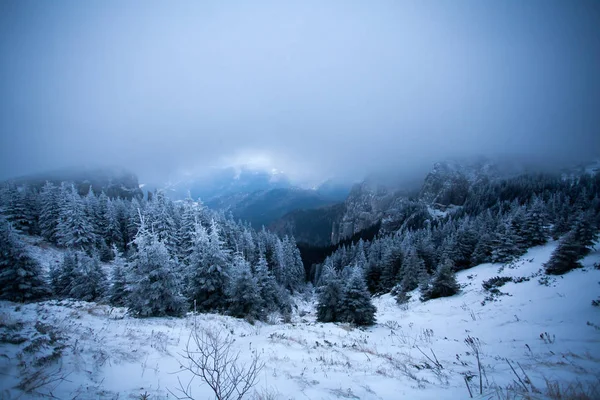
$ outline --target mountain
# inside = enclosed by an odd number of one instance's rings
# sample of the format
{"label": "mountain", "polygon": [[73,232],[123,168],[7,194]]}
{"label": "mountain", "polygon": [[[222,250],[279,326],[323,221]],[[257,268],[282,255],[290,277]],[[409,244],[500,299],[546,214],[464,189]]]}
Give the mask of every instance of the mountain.
{"label": "mountain", "polygon": [[262,225],[267,226],[276,220],[293,211],[317,208],[326,205],[332,204],[332,200],[324,197],[314,190],[310,190],[297,188],[275,188],[277,189],[261,190],[250,193],[236,193],[215,198],[205,203],[209,208],[231,212],[235,218],[250,222],[254,228],[259,229]]}
{"label": "mountain", "polygon": [[81,195],[86,194],[91,186],[96,194],[103,192],[108,196],[112,198],[119,198],[129,199],[142,196],[137,176],[133,173],[125,169],[118,167],[105,167],[99,168],[77,167],[73,167],[20,177],[11,180],[14,184],[21,185],[25,184],[39,189],[48,181],[58,184],[64,181],[73,182]]}
{"label": "mountain", "polygon": [[[276,232],[295,236],[298,241],[318,246],[338,243],[379,224],[382,232],[392,232],[407,224],[413,224],[428,218],[446,215],[447,210],[463,204],[467,195],[475,186],[485,184],[493,180],[515,174],[521,171],[516,164],[501,168],[499,164],[486,159],[447,161],[436,163],[420,185],[410,184],[394,184],[372,176],[353,186],[344,202],[332,208],[321,208],[305,212],[290,213],[271,225]],[[326,235],[326,224],[329,224],[329,231]],[[324,241],[329,237],[329,243]]]}
{"label": "mountain", "polygon": [[301,209],[292,211],[273,222],[269,225],[269,229],[280,235],[294,236],[298,243],[302,243],[309,244],[313,246],[329,246],[332,242],[332,226],[339,222],[344,214],[345,210],[345,203],[337,203],[333,205],[310,209]]}
{"label": "mountain", "polygon": [[[349,192],[349,186],[331,179],[313,188],[303,188],[291,181],[289,177],[282,172],[275,169],[269,170],[241,166],[239,167],[211,168],[201,174],[192,176],[186,176],[168,183],[161,187],[172,199],[182,199],[190,196],[195,199],[200,198],[209,208],[230,212],[235,218],[250,222],[256,228],[268,225],[290,212],[317,208],[333,204],[344,200]],[[155,185],[146,189],[159,188]]]}
{"label": "mountain", "polygon": [[189,195],[194,199],[200,198],[205,203],[211,202],[217,199],[238,196],[271,189],[290,188],[294,186],[285,174],[275,170],[268,171],[244,167],[226,167],[224,168],[210,168],[200,174],[183,176],[162,185],[149,185],[148,189],[158,188],[164,190],[172,199],[184,199]]}

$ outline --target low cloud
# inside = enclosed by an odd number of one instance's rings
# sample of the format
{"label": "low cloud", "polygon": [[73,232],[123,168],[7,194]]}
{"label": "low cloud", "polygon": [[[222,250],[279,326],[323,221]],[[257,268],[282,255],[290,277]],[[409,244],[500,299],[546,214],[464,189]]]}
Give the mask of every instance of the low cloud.
{"label": "low cloud", "polygon": [[184,171],[197,171],[210,166],[247,163],[282,170],[301,181],[318,180],[334,176],[355,180],[373,172],[415,170],[442,158],[478,154],[522,157],[555,162],[571,162],[597,156],[600,148],[600,73],[600,4],[594,1],[562,2],[539,1],[517,2],[317,2],[177,2],[55,2],[51,3],[10,1],[0,4],[0,178],[74,165],[121,165],[136,171],[144,180],[160,180]]}

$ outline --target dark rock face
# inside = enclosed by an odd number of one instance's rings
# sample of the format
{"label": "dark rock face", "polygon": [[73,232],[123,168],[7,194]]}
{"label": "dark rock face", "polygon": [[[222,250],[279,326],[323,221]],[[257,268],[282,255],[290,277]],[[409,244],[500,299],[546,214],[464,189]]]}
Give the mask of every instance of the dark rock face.
{"label": "dark rock face", "polygon": [[332,242],[332,228],[338,224],[344,213],[345,207],[343,203],[339,203],[333,205],[307,210],[296,210],[287,214],[270,225],[269,229],[281,235],[285,235],[294,236],[298,243],[304,243],[313,246],[329,246]]}
{"label": "dark rock face", "polygon": [[495,166],[489,162],[481,161],[469,163],[443,162],[435,164],[433,169],[426,177],[419,195],[420,199],[429,204],[436,204],[444,207],[452,205],[463,205],[471,188],[475,185],[488,182],[490,178],[497,176],[497,171]]}
{"label": "dark rock face", "polygon": [[320,207],[333,203],[319,195],[316,191],[294,188],[279,188],[270,190],[258,191],[247,194],[239,193],[214,199],[206,203],[208,207],[227,211],[232,213],[234,217],[250,222],[255,229],[260,229],[263,225],[268,226],[275,221],[290,212],[297,210],[306,210]]}

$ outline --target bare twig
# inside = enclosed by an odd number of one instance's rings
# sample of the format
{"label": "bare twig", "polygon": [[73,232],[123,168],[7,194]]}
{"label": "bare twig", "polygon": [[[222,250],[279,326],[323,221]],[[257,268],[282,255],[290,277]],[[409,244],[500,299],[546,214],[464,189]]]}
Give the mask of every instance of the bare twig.
{"label": "bare twig", "polygon": [[234,353],[232,349],[233,340],[228,336],[223,336],[220,332],[210,331],[201,331],[194,329],[191,333],[182,356],[181,370],[192,373],[192,377],[185,386],[178,378],[180,396],[170,392],[178,399],[192,399],[192,385],[194,378],[199,377],[212,389],[217,400],[242,399],[257,383],[259,374],[265,364],[259,360],[258,356],[255,352],[249,365],[242,365],[238,362],[240,353]]}

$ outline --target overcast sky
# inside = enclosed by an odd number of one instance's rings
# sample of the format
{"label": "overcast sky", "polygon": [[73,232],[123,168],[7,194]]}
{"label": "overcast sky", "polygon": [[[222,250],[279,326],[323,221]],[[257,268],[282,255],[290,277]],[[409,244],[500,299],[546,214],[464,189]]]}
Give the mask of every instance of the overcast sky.
{"label": "overcast sky", "polygon": [[371,171],[404,170],[450,156],[479,154],[528,156],[549,160],[588,158],[600,153],[600,1],[442,1],[305,1],[7,1],[0,1],[0,178],[69,166],[106,164],[128,166],[145,179],[163,179],[177,170],[196,170],[204,166],[247,162],[280,169],[299,179],[318,179],[334,175],[356,179]]}

